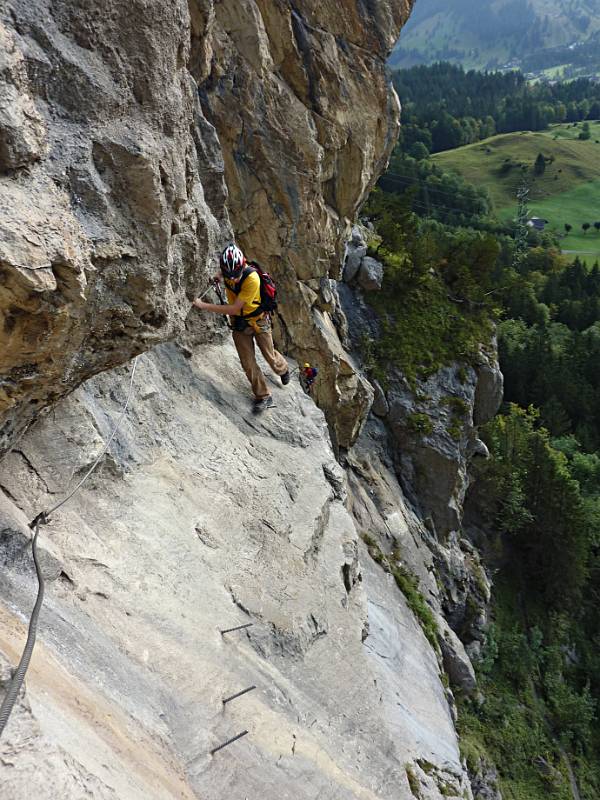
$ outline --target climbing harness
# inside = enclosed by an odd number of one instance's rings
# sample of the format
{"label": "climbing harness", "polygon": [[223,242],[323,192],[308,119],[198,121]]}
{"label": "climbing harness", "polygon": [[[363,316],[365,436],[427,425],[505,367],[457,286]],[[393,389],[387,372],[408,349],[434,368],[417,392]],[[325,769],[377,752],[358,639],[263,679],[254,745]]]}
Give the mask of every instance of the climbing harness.
{"label": "climbing harness", "polygon": [[29,527],[35,531],[32,541],[32,552],[38,583],[38,592],[35,604],[30,619],[26,644],[18,666],[11,680],[0,708],[0,738],[12,712],[29,666],[36,639],[38,621],[44,597],[45,583],[38,556],[37,547],[37,542],[41,525],[48,524],[53,514],[71,499],[87,480],[106,453],[121,424],[129,405],[133,390],[133,383],[139,356],[135,356],[133,365],[128,393],[124,406],[103,449],[84,476],[67,496],[48,511],[41,511],[32,521]]}

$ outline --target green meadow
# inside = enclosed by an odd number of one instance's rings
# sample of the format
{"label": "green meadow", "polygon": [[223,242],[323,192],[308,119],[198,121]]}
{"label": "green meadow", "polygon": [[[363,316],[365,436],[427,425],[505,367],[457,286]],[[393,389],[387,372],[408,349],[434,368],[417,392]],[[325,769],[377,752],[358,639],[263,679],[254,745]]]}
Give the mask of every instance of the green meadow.
{"label": "green meadow", "polygon": [[[593,223],[600,220],[600,122],[590,122],[591,139],[584,141],[578,139],[583,123],[555,125],[543,132],[524,132],[499,135],[477,143],[433,156],[434,160],[445,169],[456,171],[472,183],[486,187],[492,199],[497,217],[504,220],[514,217],[517,205],[516,194],[522,184],[528,181],[530,188],[530,214],[549,220],[548,229],[562,235],[561,246],[564,251],[578,251],[589,264],[600,257],[600,233],[594,229]],[[545,157],[546,165],[543,175],[535,174],[534,163],[540,153]],[[592,227],[585,234],[582,228],[582,224],[588,222]],[[569,236],[565,234],[565,223],[573,226]]]}

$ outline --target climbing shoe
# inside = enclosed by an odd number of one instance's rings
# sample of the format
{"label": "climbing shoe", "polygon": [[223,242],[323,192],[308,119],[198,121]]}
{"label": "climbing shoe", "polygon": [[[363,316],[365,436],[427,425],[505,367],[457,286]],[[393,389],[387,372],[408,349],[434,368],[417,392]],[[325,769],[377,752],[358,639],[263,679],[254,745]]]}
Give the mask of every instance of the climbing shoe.
{"label": "climbing shoe", "polygon": [[288,385],[290,381],[290,374],[289,370],[280,376],[281,382],[284,386]]}
{"label": "climbing shoe", "polygon": [[255,399],[253,405],[253,413],[259,413],[265,410],[274,406],[273,398],[270,395],[266,397],[261,399]]}

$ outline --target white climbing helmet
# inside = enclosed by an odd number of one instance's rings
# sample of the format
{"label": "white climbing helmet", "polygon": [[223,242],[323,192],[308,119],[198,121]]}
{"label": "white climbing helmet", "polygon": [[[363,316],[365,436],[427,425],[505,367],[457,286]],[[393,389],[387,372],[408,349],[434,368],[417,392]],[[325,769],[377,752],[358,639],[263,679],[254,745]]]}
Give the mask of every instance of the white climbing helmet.
{"label": "white climbing helmet", "polygon": [[230,278],[237,278],[243,269],[246,263],[246,260],[242,251],[236,246],[236,245],[231,244],[222,252],[220,262],[221,260],[221,269],[225,277]]}

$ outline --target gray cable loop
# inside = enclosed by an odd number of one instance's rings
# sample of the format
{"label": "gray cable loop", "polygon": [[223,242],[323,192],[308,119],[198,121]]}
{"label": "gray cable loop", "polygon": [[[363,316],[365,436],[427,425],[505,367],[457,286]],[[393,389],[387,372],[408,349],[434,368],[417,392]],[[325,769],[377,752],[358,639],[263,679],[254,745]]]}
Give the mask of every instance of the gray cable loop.
{"label": "gray cable loop", "polygon": [[124,405],[105,446],[90,468],[76,486],[64,499],[47,511],[40,512],[29,525],[35,532],[32,541],[32,552],[38,583],[38,593],[29,624],[27,641],[19,664],[11,680],[6,694],[0,707],[0,737],[1,737],[15,704],[29,666],[36,639],[37,625],[44,595],[45,583],[38,557],[37,548],[37,542],[40,526],[49,522],[51,515],[71,499],[74,495],[83,485],[106,453],[112,441],[118,430],[129,405],[133,389],[133,382],[139,356],[135,356],[134,362],[130,379],[129,391]]}
{"label": "gray cable loop", "polygon": [[39,533],[40,519],[35,522],[35,534],[32,541],[32,553],[38,581],[38,593],[29,624],[27,640],[21,659],[9,685],[7,692],[0,708],[0,737],[1,737],[15,704],[29,666],[35,643],[37,630],[37,624],[44,596],[45,584],[43,575],[38,558],[37,547],[37,541]]}

